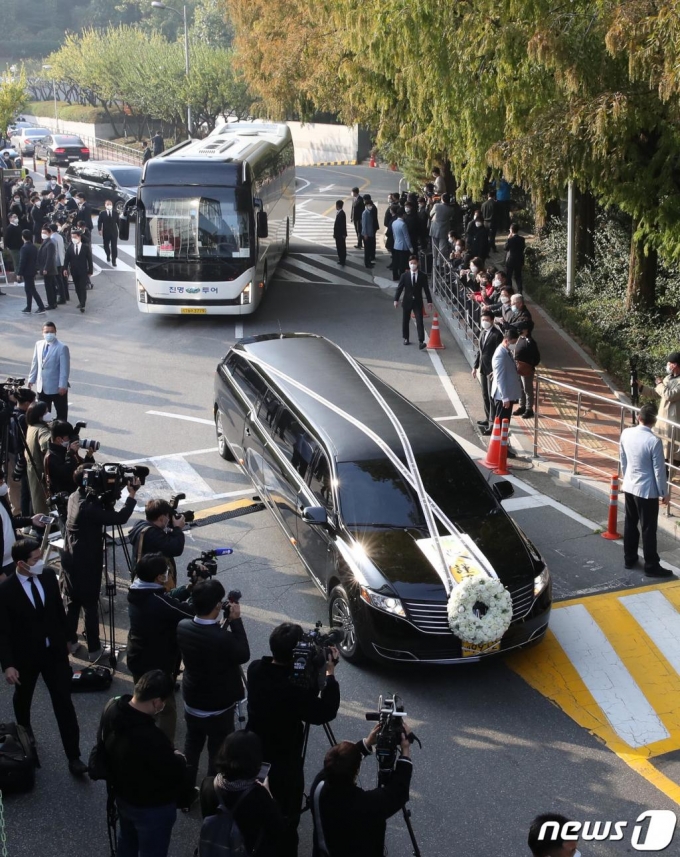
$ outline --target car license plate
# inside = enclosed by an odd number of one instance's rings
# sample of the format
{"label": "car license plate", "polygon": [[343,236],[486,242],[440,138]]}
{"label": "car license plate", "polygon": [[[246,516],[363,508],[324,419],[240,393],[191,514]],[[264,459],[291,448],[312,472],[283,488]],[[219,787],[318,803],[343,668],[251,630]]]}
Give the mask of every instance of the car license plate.
{"label": "car license plate", "polygon": [[500,640],[492,643],[477,644],[461,641],[462,653],[463,657],[474,657],[498,651],[500,648],[501,642]]}
{"label": "car license plate", "polygon": [[183,307],[181,310],[181,314],[207,314],[207,309],[203,307],[198,307],[194,308]]}

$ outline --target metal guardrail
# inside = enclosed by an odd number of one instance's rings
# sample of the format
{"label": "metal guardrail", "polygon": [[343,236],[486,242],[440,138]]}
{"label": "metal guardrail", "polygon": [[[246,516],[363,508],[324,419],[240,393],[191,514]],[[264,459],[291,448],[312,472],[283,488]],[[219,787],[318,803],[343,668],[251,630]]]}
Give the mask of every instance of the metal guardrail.
{"label": "metal guardrail", "polygon": [[139,150],[113,142],[82,135],[78,135],[89,148],[92,160],[112,160],[141,166],[143,162],[143,152]]}
{"label": "metal guardrail", "polygon": [[[535,378],[535,394],[533,432],[533,457],[541,455],[562,461],[575,474],[586,472],[609,483],[613,473],[621,474],[619,443],[621,433],[626,426],[635,424],[639,407],[556,380],[548,375],[536,373]],[[444,255],[433,241],[431,256],[421,249],[421,268],[431,275],[432,289],[439,310],[462,344],[473,350],[477,349],[480,331],[480,305],[468,297],[468,289],[452,269]],[[657,434],[663,426],[664,451],[668,469],[670,501],[666,509],[669,516],[672,508],[680,510],[680,464],[674,462],[680,458],[680,425],[659,417],[657,423]]]}

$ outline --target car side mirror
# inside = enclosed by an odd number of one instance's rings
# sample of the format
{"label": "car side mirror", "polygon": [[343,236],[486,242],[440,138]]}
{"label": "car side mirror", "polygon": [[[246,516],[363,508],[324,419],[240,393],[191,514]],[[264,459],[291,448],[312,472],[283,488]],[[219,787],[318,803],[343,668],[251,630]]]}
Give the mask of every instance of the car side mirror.
{"label": "car side mirror", "polygon": [[268,238],[268,225],[267,214],[263,211],[259,211],[256,216],[257,220],[257,236],[260,238]]}
{"label": "car side mirror", "polygon": [[511,498],[514,494],[514,488],[512,484],[506,480],[502,479],[493,483],[492,488],[498,499],[501,501]]}
{"label": "car side mirror", "polygon": [[301,517],[304,522],[315,525],[322,526],[328,526],[328,518],[326,509],[322,506],[307,506],[302,509]]}

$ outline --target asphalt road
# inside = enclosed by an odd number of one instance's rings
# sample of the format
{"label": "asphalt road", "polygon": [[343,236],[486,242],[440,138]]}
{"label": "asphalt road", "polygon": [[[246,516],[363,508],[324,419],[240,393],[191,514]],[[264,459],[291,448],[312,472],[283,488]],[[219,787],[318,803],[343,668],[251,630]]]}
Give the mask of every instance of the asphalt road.
{"label": "asphalt road", "polygon": [[[87,435],[102,441],[100,460],[144,462],[152,469],[145,496],[168,496],[171,490],[186,490],[191,508],[213,508],[231,498],[251,496],[250,484],[236,468],[218,458],[211,421],[214,366],[238,336],[281,330],[312,331],[333,339],[475,449],[481,446],[471,420],[479,417],[479,398],[463,358],[444,332],[447,350],[434,357],[401,344],[400,322],[386,281],[371,282],[363,273],[359,251],[350,250],[350,268],[336,272],[329,218],[336,198],[347,198],[354,183],[371,192],[383,211],[387,193],[397,187],[398,177],[376,168],[301,168],[299,200],[303,209],[289,259],[271,283],[264,303],[253,318],[147,316],[137,312],[132,271],[101,266],[84,316],[72,305],[53,313],[59,336],[72,350],[70,418],[88,421]],[[341,665],[338,671],[342,694],[341,712],[333,727],[337,737],[355,740],[369,732],[363,713],[376,708],[379,693],[400,692],[423,749],[414,749],[413,824],[423,856],[450,852],[470,856],[525,854],[528,823],[539,812],[558,811],[578,820],[626,820],[630,824],[646,809],[676,809],[676,805],[527,680],[528,666],[496,660],[464,667],[395,669]],[[193,528],[184,557],[188,560],[209,547],[233,546],[234,555],[220,561],[220,580],[243,591],[243,612],[254,658],[266,652],[270,629],[286,619],[311,627],[318,618],[327,623],[327,607],[268,511]],[[558,598],[580,598],[594,591],[608,593],[642,584],[641,574],[622,570],[621,547],[602,540],[593,530],[606,518],[606,506],[537,472],[528,461],[517,468],[516,496],[507,507],[545,556],[552,571]],[[4,799],[10,857],[30,857],[48,849],[52,857],[107,854],[104,786],[69,777],[46,692],[40,687],[34,705],[34,724],[42,763],[33,792]],[[10,287],[0,302],[0,376],[26,374],[43,319],[21,316],[22,289]],[[106,696],[93,694],[75,697],[82,733],[83,756],[88,754]],[[195,848],[200,821],[196,811],[178,818],[171,849],[171,857],[188,857]],[[393,856],[412,853],[403,821],[399,815],[388,824],[388,848]],[[320,767],[327,744],[322,729],[312,729],[307,764],[308,782]],[[582,844],[584,856],[615,857],[631,851],[627,841]],[[119,642],[125,641],[125,572],[121,568],[115,618]],[[130,684],[123,657],[111,693],[129,692]],[[12,719],[10,690],[0,688],[0,719]],[[310,819],[303,817],[301,855],[311,852]],[[367,760],[361,777],[365,787],[374,783],[374,761]],[[524,656],[541,663],[541,646]],[[453,379],[454,393],[442,383],[440,373]]]}

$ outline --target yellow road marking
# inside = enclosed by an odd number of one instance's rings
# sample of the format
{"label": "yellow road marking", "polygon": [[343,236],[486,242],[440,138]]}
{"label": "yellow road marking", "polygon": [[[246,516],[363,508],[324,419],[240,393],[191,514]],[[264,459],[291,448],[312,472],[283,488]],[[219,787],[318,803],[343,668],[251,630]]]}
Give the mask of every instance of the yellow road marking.
{"label": "yellow road marking", "polygon": [[233,501],[216,506],[200,510],[195,513],[195,520],[198,521],[210,517],[250,506],[255,505],[255,501],[250,498],[245,498]]}
{"label": "yellow road marking", "polygon": [[552,701],[573,720],[598,738],[624,762],[672,800],[680,805],[680,786],[655,768],[650,759],[680,749],[680,677],[652,641],[618,599],[625,596],[658,590],[680,611],[680,581],[564,601],[553,606],[555,610],[577,604],[583,605],[591,615],[669,732],[671,737],[634,750],[616,733],[552,632],[548,631],[541,646],[506,657],[507,664],[531,686]]}

